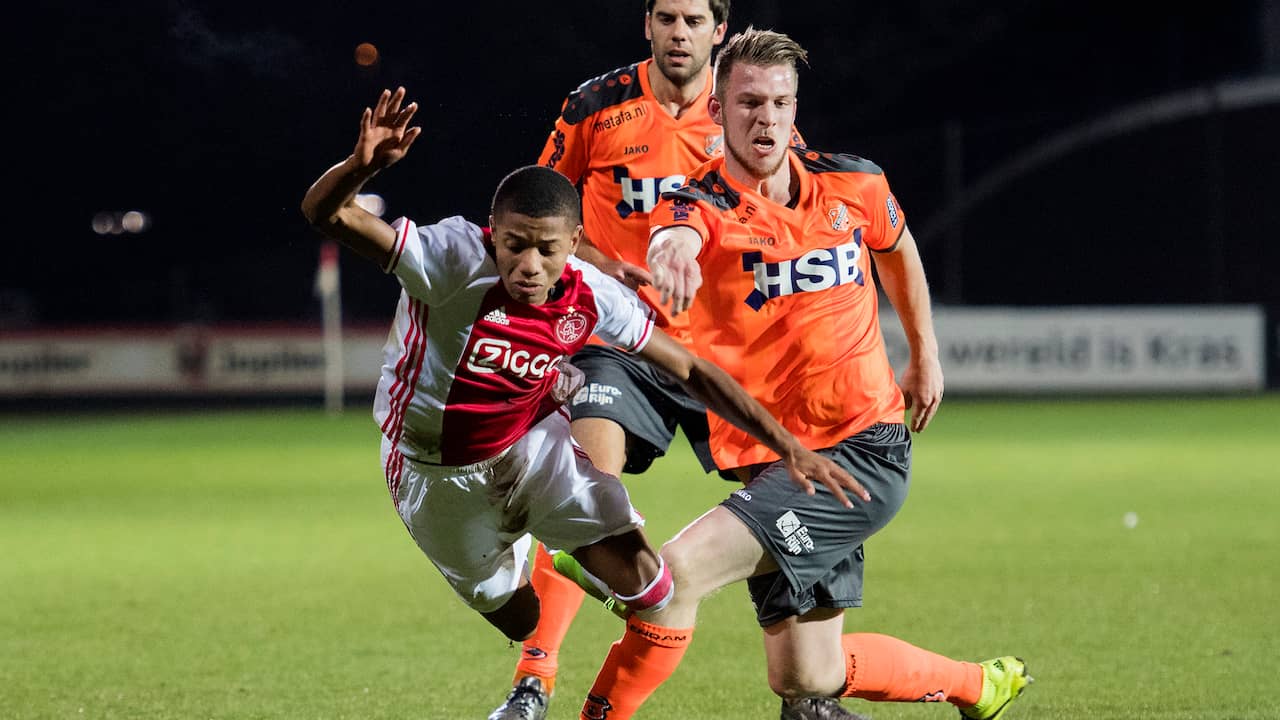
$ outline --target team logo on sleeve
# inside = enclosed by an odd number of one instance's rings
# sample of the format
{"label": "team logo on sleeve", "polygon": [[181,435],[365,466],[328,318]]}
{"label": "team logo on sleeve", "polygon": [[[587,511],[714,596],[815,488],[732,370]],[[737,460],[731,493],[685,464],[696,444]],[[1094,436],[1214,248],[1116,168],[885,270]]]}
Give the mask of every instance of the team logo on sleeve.
{"label": "team logo on sleeve", "polygon": [[571,306],[565,314],[557,319],[555,329],[557,339],[565,345],[572,345],[581,339],[586,333],[588,329],[588,319]]}
{"label": "team logo on sleeve", "polygon": [[899,212],[894,198],[892,194],[889,194],[886,199],[886,208],[890,225],[890,227],[896,229],[899,223]]}
{"label": "team logo on sleeve", "polygon": [[690,202],[686,199],[681,197],[677,197],[672,200],[672,220],[676,222],[685,221],[689,219],[692,206]]}

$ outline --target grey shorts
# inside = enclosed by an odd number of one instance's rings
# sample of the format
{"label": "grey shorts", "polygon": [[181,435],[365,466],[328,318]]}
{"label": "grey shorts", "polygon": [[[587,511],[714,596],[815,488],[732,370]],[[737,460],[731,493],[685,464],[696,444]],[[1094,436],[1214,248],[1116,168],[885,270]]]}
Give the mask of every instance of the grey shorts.
{"label": "grey shorts", "polygon": [[793,484],[783,463],[768,464],[745,486],[720,503],[747,525],[781,570],[749,578],[748,587],[761,627],[770,626],[791,616],[802,615],[817,607],[836,608],[860,607],[862,603],[864,541],[887,524],[896,515],[906,499],[910,478],[911,438],[904,424],[876,424],[828,449],[818,451],[851,473],[872,495],[870,504],[854,498],[851,510],[840,505],[825,486],[817,485],[815,496],[809,496]]}
{"label": "grey shorts", "polygon": [[570,362],[585,374],[585,384],[568,405],[572,420],[590,417],[606,418],[617,422],[627,433],[627,459],[623,472],[633,474],[643,473],[656,458],[666,454],[678,426],[685,434],[705,472],[715,470],[708,443],[709,432],[705,406],[688,395],[678,381],[636,356],[608,346],[588,345],[573,356]]}

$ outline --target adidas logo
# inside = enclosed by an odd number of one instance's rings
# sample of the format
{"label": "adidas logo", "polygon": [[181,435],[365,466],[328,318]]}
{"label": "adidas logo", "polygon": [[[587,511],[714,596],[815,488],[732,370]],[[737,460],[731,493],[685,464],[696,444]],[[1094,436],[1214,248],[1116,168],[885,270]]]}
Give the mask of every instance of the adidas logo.
{"label": "adidas logo", "polygon": [[508,317],[504,310],[500,307],[499,307],[492,310],[483,317],[483,320],[492,323],[506,326],[510,324]]}

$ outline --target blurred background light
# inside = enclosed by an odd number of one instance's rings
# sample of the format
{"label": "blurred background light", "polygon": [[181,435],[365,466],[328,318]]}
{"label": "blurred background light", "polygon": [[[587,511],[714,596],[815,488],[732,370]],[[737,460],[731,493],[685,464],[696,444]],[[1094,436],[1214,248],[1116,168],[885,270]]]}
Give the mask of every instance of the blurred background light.
{"label": "blurred background light", "polygon": [[379,56],[378,49],[372,43],[362,42],[356,46],[354,55],[356,63],[363,67],[369,67],[374,65],[378,62]]}
{"label": "blurred background light", "polygon": [[146,212],[135,210],[128,211],[101,211],[95,214],[91,221],[91,226],[94,232],[99,235],[118,235],[124,233],[131,233],[135,234],[145,232],[150,226],[152,220]]}
{"label": "blurred background light", "polygon": [[121,216],[121,226],[126,232],[135,233],[140,233],[146,230],[149,224],[149,219],[147,215],[139,211],[134,210],[126,212]]}

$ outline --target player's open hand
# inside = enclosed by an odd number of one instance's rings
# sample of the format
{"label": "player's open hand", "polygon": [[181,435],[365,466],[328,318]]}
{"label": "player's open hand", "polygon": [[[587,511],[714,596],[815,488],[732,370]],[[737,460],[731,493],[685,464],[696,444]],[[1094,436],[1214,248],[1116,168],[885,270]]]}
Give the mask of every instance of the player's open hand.
{"label": "player's open hand", "polygon": [[383,90],[374,109],[365,108],[361,120],[359,137],[353,155],[362,167],[377,171],[386,168],[402,159],[411,145],[421,132],[421,127],[409,127],[409,123],[419,107],[415,101],[402,106],[406,92],[404,87],[398,87],[395,91]]}
{"label": "player's open hand", "polygon": [[917,433],[923,431],[934,417],[942,400],[944,385],[942,370],[936,358],[920,360],[913,358],[911,362],[902,374],[899,384],[903,394],[906,407],[910,412],[910,430]]}
{"label": "player's open hand", "polygon": [[865,502],[869,502],[871,498],[869,492],[846,471],[829,458],[801,447],[786,463],[794,483],[809,495],[814,495],[816,491],[814,481],[826,486],[841,504],[848,509],[854,507],[845,490],[853,494]]}
{"label": "player's open hand", "polygon": [[647,259],[651,274],[653,287],[660,293],[660,303],[666,305],[669,301],[672,317],[688,310],[702,282],[700,266],[697,261],[697,256],[702,240],[692,228],[676,226],[659,230],[651,239]]}

